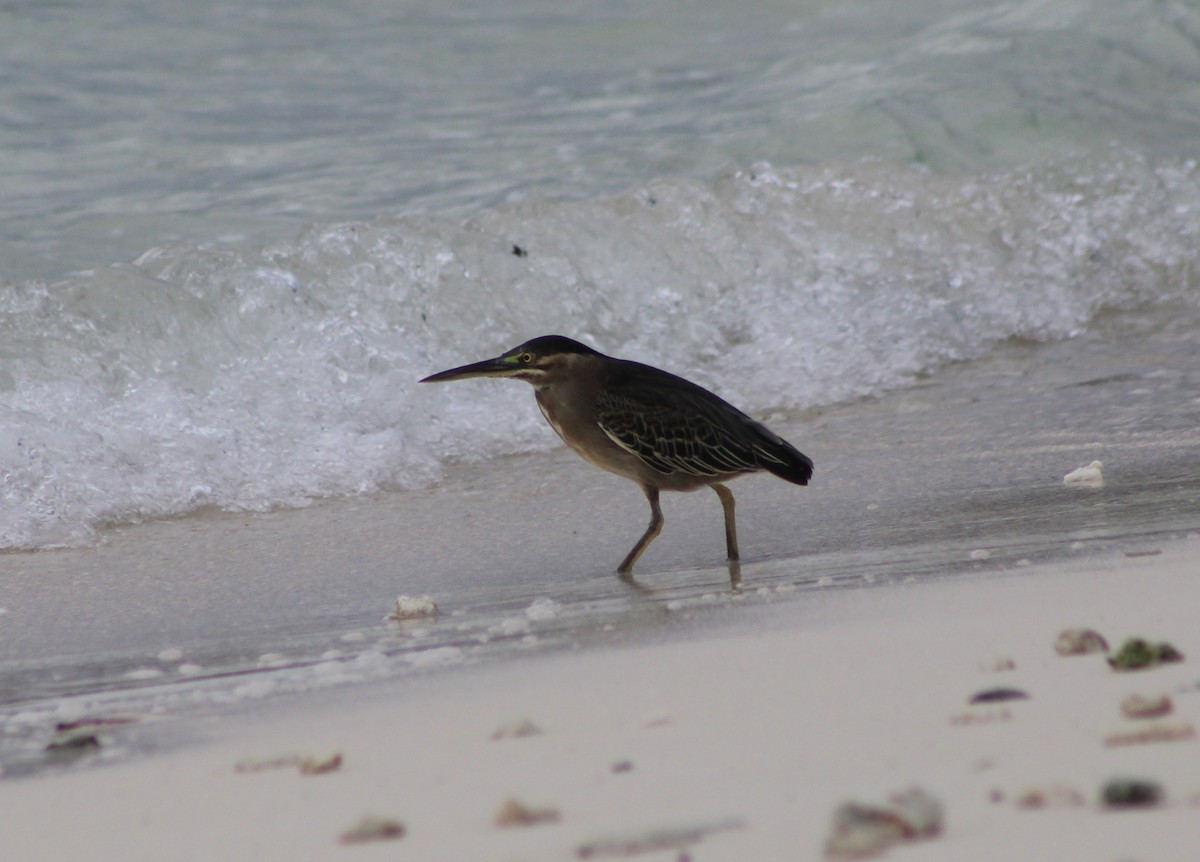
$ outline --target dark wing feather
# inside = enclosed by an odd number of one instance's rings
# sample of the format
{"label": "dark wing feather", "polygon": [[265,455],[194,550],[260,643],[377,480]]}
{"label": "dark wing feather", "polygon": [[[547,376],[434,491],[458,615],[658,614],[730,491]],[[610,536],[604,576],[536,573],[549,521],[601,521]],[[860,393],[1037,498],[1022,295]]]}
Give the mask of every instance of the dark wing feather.
{"label": "dark wing feather", "polygon": [[667,474],[684,473],[701,477],[727,476],[766,469],[788,480],[804,484],[811,473],[811,461],[765,427],[705,389],[666,372],[633,362],[622,362],[611,367],[596,399],[599,425],[613,441],[657,471]]}

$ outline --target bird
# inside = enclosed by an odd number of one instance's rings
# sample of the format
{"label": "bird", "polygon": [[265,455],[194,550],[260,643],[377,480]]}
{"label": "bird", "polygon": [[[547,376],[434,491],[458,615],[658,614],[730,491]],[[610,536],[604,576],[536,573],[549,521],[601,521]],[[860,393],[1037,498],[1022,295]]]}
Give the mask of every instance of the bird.
{"label": "bird", "polygon": [[591,464],[639,484],[652,510],[648,528],[616,569],[622,577],[630,577],[635,564],[664,526],[659,498],[662,491],[692,491],[707,486],[714,490],[723,506],[727,557],[732,564],[739,560],[734,496],[724,483],[734,478],[764,470],[796,485],[807,485],[813,473],[813,461],[771,430],[705,388],[674,374],[642,363],[612,357],[560,334],[535,337],[496,357],[435,373],[420,380],[423,384],[481,377],[508,378],[525,381],[533,385],[537,404],[550,426],[570,448]]}

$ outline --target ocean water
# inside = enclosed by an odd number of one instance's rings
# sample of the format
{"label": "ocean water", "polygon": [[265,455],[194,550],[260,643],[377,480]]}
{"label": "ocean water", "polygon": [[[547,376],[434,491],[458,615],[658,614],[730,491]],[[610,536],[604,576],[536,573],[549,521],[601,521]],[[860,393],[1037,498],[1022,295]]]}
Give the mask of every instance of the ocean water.
{"label": "ocean water", "polygon": [[68,1],[0,6],[0,334],[0,549],[35,549],[92,543],[106,526],[207,509],[263,511],[335,496],[425,489],[451,465],[560,445],[513,383],[419,387],[419,377],[555,331],[686,375],[766,418],[903,388],[959,360],[986,357],[1014,341],[1076,338],[1116,312],[1133,327],[1163,307],[1200,305],[1200,9],[1186,2],[1056,0],[778,3],[542,2],[191,3]]}

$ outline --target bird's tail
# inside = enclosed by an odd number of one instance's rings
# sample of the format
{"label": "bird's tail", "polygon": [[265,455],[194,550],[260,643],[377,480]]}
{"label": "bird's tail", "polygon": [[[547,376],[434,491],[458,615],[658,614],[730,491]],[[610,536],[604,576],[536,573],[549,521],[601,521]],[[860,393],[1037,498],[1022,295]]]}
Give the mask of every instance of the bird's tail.
{"label": "bird's tail", "polygon": [[772,434],[775,439],[770,441],[770,445],[759,445],[754,447],[761,467],[776,476],[790,482],[800,485],[807,485],[813,473],[813,461],[786,441]]}

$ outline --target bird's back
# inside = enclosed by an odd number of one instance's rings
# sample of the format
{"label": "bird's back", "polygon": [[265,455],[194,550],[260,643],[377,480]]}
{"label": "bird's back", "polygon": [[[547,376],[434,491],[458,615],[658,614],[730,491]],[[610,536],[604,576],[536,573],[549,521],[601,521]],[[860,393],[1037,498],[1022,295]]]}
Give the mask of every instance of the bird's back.
{"label": "bird's back", "polygon": [[715,394],[683,378],[641,363],[619,360],[606,364],[597,401],[598,422],[612,440],[662,474],[684,473],[699,477],[728,477],[764,469],[787,481],[805,486],[812,474],[812,461],[773,432]]}

